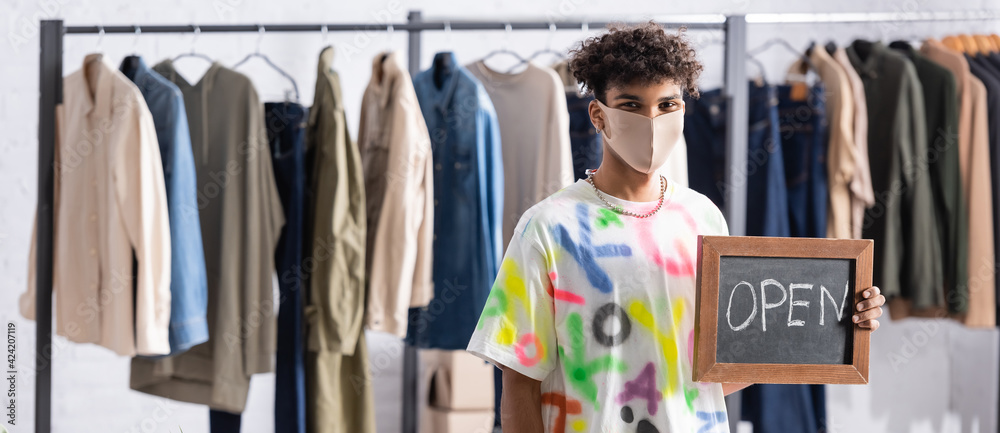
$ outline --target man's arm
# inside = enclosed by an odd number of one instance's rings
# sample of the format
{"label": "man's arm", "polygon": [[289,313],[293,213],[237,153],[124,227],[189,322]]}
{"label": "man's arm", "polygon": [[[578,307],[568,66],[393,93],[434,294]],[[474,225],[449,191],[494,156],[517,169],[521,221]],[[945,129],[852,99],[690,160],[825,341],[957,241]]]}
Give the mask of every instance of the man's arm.
{"label": "man's arm", "polygon": [[526,376],[506,367],[502,367],[502,377],[503,389],[501,401],[501,424],[504,431],[515,433],[543,433],[543,427],[541,412],[541,382]]}

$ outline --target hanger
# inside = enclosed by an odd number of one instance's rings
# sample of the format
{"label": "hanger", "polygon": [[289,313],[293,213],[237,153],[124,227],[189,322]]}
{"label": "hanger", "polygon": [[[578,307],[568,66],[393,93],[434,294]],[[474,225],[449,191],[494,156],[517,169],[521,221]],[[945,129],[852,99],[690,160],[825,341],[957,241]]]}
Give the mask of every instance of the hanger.
{"label": "hanger", "polygon": [[981,53],[981,51],[977,44],[975,39],[970,35],[966,34],[962,34],[957,36],[962,43],[966,50],[965,53],[972,55],[976,55]]}
{"label": "hanger", "polygon": [[180,59],[187,57],[200,58],[205,60],[209,62],[214,62],[214,60],[208,56],[204,54],[195,52],[195,48],[197,39],[200,34],[200,27],[196,25],[192,24],[194,31],[191,43],[191,51],[188,53],[183,53],[178,55],[171,60],[175,62]]}
{"label": "hanger", "polygon": [[966,49],[963,43],[958,37],[954,36],[947,36],[942,39],[942,43],[947,47],[952,50],[961,53],[966,53]]}
{"label": "hanger", "polygon": [[509,54],[513,56],[521,62],[514,66],[516,66],[529,61],[522,57],[517,53],[513,51],[508,48],[510,36],[512,32],[512,27],[510,23],[506,23],[505,26],[506,37],[500,49],[495,50],[487,54],[479,60],[480,62],[484,62],[488,59],[496,55],[503,54]]}
{"label": "hanger", "polygon": [[260,47],[265,31],[264,25],[258,25],[258,32],[259,34],[255,52],[247,55],[244,59],[236,63],[233,67],[234,70],[246,62],[250,59],[255,57],[260,58],[266,62],[266,64],[283,76],[291,83],[294,91],[295,103],[299,102],[299,93],[297,84],[293,78],[287,73],[275,64],[265,55],[260,53]]}
{"label": "hanger", "polygon": [[95,50],[96,52],[100,52],[101,50],[103,39],[105,33],[104,26],[102,25],[98,25],[98,37]]}
{"label": "hanger", "polygon": [[787,41],[781,38],[772,38],[760,46],[752,50],[748,50],[747,53],[748,57],[752,57],[765,51],[776,45],[782,46],[797,57],[802,59],[811,69],[818,70],[808,57],[804,52],[795,48]]}
{"label": "hanger", "polygon": [[[383,51],[388,52],[392,50],[392,39],[394,32],[394,27],[391,23],[387,25],[387,26],[386,49]],[[383,54],[383,60],[385,56]]]}
{"label": "hanger", "polygon": [[763,63],[762,63],[754,57],[748,53],[746,59],[749,62],[756,66],[758,71],[757,75],[754,79],[758,86],[758,87],[762,87],[764,83],[764,73],[765,69]]}
{"label": "hanger", "polygon": [[557,29],[554,21],[549,23],[549,29],[550,33],[548,41],[545,48],[534,53],[532,55],[511,67],[507,72],[509,73],[522,64],[534,60],[539,56],[545,54],[553,54],[561,60],[565,60],[565,55],[560,51],[555,50],[551,48],[551,43]]}
{"label": "hanger", "polygon": [[973,37],[976,41],[979,48],[983,54],[991,54],[997,52],[997,48],[994,44],[991,38],[987,35],[974,35]]}
{"label": "hanger", "polygon": [[447,51],[453,51],[454,43],[453,44],[452,30],[451,26],[450,21],[446,21],[444,25],[444,30],[446,38],[447,46]]}
{"label": "hanger", "polygon": [[138,67],[140,57],[138,53],[138,43],[141,33],[140,25],[135,25],[135,36],[133,42],[132,50],[132,54],[128,55],[124,60],[123,63],[127,64],[129,69],[134,69]]}

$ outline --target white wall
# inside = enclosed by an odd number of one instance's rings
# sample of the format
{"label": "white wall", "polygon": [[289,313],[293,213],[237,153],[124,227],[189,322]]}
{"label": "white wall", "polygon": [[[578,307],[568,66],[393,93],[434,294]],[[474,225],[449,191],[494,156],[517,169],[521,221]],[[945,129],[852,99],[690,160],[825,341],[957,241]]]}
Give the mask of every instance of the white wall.
{"label": "white wall", "polygon": [[[146,24],[404,21],[408,10],[421,9],[426,18],[477,19],[639,19],[677,14],[776,12],[890,12],[998,8],[996,0],[891,0],[790,1],[702,0],[697,2],[572,0],[496,0],[472,2],[378,0],[349,2],[229,0],[167,0],[155,2],[116,0],[6,0],[0,4],[0,33],[7,40],[0,44],[0,152],[0,321],[17,323],[19,352],[18,423],[13,432],[33,431],[33,377],[28,370],[33,365],[34,325],[17,314],[17,297],[25,288],[28,245],[36,193],[38,18],[63,17],[70,24]],[[972,421],[971,406],[952,412],[947,391],[953,382],[978,390],[996,390],[996,332],[977,333],[943,324],[944,330],[908,358],[926,363],[927,369],[913,367],[916,361],[901,369],[884,368],[891,354],[907,349],[904,333],[920,331],[916,323],[903,323],[878,332],[872,346],[872,387],[831,388],[831,432],[876,431],[956,431],[969,432],[973,422],[986,426],[983,420]],[[57,337],[54,361],[53,421],[56,431],[110,431],[207,432],[207,411],[202,407],[151,397],[128,390],[128,361],[99,348],[68,343]],[[853,38],[886,39],[937,36],[960,31],[1000,32],[997,23],[750,25],[750,48],[778,35],[803,49],[810,40],[848,42]],[[330,33],[327,41],[339,47],[334,66],[341,72],[351,131],[356,132],[361,95],[370,75],[370,60],[387,45],[405,51],[407,37],[400,30],[388,41],[385,33]],[[116,62],[131,52],[140,52],[150,63],[191,49],[191,35],[141,36],[137,41],[131,35],[72,36],[65,39],[64,73],[77,69],[87,53],[100,49]],[[265,34],[260,49],[295,77],[305,103],[311,101],[318,53],[325,41],[317,34]],[[426,67],[437,50],[452,48],[462,62],[469,62],[504,43],[504,32],[454,32],[451,37],[431,31],[424,36],[422,65]],[[392,389],[399,381],[399,347],[379,338],[372,357],[384,366],[376,369],[376,381],[389,391],[379,397],[379,419],[388,432],[397,418],[399,401]],[[254,378],[244,424],[246,433],[272,431],[273,374]],[[196,48],[229,65],[256,49],[256,34],[201,34]],[[691,31],[706,65],[703,86],[714,87],[722,84],[721,32]],[[286,86],[281,77],[254,62],[246,69],[265,98],[281,97]],[[509,47],[525,55],[543,47],[549,36],[546,31],[512,33]],[[770,80],[779,80],[792,56],[777,47],[760,56]],[[559,31],[552,40],[552,48],[565,48],[584,37],[583,31]],[[972,348],[959,352],[963,368],[957,373],[942,352],[964,344]],[[196,76],[206,67],[195,60],[185,60],[181,67]],[[919,401],[923,410],[917,420],[909,415],[920,391],[932,393]],[[989,371],[993,375],[981,380],[967,380],[971,370]],[[910,383],[908,393],[880,383]],[[982,341],[992,341],[993,346],[982,348]]]}

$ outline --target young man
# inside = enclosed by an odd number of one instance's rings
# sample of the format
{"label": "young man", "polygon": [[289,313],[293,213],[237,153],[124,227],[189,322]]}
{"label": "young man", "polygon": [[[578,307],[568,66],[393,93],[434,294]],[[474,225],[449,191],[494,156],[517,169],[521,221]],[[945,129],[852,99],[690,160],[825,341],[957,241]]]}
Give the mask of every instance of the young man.
{"label": "young man", "polygon": [[[587,41],[571,53],[570,66],[576,79],[597,98],[590,106],[590,118],[603,137],[604,155],[600,167],[589,177],[559,191],[526,211],[518,224],[468,350],[496,364],[503,370],[502,425],[505,433],[595,432],[729,432],[723,396],[750,384],[695,383],[691,379],[697,235],[729,235],[724,217],[708,198],[656,175],[682,133],[684,109],[682,90],[697,97],[696,80],[702,69],[692,48],[681,35],[667,35],[659,25],[652,22],[632,27],[618,27]],[[876,330],[884,299],[875,286],[867,290],[852,319],[860,326]]]}

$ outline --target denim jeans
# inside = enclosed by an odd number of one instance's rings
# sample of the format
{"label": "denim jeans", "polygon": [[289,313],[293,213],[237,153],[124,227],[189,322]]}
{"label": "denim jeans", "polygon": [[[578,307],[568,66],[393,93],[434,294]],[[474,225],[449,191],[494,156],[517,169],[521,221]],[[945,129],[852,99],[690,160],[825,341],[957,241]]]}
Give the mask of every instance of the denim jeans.
{"label": "denim jeans", "polygon": [[[747,178],[747,199],[746,234],[753,236],[789,236],[788,206],[782,147],[778,126],[778,103],[775,88],[766,84],[759,86],[752,81],[749,86],[749,120]],[[685,124],[684,133],[688,148],[689,187],[710,198],[720,209],[725,207],[725,192],[727,188],[725,140],[727,100],[721,90],[702,92],[701,98],[697,100],[686,98]]]}
{"label": "denim jeans", "polygon": [[305,206],[306,175],[304,139],[308,116],[306,107],[292,103],[265,103],[266,126],[272,157],[272,166],[286,222],[282,230],[275,253],[275,265],[279,280],[280,302],[277,323],[277,350],[275,388],[275,431],[305,433],[305,394],[303,312],[303,280],[296,271],[301,267]]}
{"label": "denim jeans", "polygon": [[784,85],[778,87],[779,128],[781,137],[788,201],[790,232],[791,236],[800,237],[826,237],[826,228],[828,193],[826,163],[827,141],[827,121],[825,109],[825,92],[821,83],[810,88],[805,100],[795,100],[791,98],[792,86]]}
{"label": "denim jeans", "polygon": [[826,432],[825,389],[823,385],[758,384],[747,388],[741,392],[741,419],[753,423],[753,433],[781,433],[792,432],[813,433]]}

